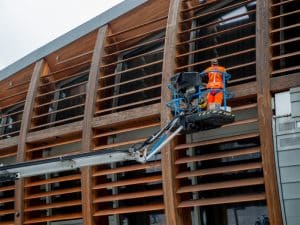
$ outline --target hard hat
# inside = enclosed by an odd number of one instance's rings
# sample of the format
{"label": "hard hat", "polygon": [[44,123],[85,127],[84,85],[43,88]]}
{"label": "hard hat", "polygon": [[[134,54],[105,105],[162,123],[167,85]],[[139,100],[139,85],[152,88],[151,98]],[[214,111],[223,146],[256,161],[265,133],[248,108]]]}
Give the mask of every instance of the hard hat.
{"label": "hard hat", "polygon": [[218,60],[216,59],[212,59],[211,62],[212,65],[218,65]]}

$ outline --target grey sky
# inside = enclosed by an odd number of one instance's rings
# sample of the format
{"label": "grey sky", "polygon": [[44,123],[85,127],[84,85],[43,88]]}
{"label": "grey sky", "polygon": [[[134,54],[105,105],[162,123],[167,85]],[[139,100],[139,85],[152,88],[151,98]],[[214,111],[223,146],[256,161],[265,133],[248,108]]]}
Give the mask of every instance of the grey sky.
{"label": "grey sky", "polygon": [[124,0],[0,0],[0,70],[38,48],[42,46],[63,34],[105,11],[115,5],[123,1]]}

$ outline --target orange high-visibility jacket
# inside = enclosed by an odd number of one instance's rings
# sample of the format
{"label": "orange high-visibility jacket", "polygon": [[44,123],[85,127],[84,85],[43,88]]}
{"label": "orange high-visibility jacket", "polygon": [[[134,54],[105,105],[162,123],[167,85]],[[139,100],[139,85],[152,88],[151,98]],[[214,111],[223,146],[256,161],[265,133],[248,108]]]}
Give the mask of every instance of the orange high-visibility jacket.
{"label": "orange high-visibility jacket", "polygon": [[[224,67],[220,66],[211,66],[205,70],[208,76],[208,81],[207,88],[212,88],[217,89],[221,88],[220,89],[224,87],[223,82],[223,77],[222,72],[226,72],[226,69]],[[218,72],[212,72],[214,71],[220,71]]]}

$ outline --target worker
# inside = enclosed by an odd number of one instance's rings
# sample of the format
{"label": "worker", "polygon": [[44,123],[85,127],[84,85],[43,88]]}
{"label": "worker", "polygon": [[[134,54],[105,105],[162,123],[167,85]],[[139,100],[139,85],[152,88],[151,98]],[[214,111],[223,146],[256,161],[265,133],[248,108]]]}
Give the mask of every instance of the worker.
{"label": "worker", "polygon": [[226,69],[218,64],[218,60],[217,59],[213,59],[212,61],[211,59],[211,66],[204,71],[206,75],[207,73],[208,79],[207,88],[209,91],[207,95],[207,109],[210,110],[219,110],[222,104],[223,98],[223,87],[224,89],[223,73],[226,72]]}

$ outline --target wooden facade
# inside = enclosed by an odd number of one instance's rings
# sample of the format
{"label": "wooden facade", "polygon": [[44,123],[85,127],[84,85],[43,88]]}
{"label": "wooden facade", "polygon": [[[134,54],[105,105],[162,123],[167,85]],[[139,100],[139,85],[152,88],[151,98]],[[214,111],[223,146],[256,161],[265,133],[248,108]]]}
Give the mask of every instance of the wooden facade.
{"label": "wooden facade", "polygon": [[190,135],[181,135],[163,149],[162,153],[146,164],[131,162],[118,163],[90,167],[72,171],[42,175],[2,184],[0,188],[0,225],[43,224],[61,224],[65,221],[75,221],[74,224],[95,225],[196,225],[201,224],[208,225],[254,224],[258,216],[268,215],[271,225],[282,225],[275,169],[272,139],[272,95],[300,85],[299,73],[300,33],[300,3],[296,0],[209,0],[205,1],[187,0],[150,0],[136,8],[8,77],[0,82],[0,163],[7,164],[108,149],[123,149],[143,141],[173,116],[164,104],[172,97],[166,86],[172,74],[184,71],[202,71],[209,66],[210,59],[217,58],[232,76],[227,88],[235,94],[229,102],[236,116],[236,122],[220,128]]}

